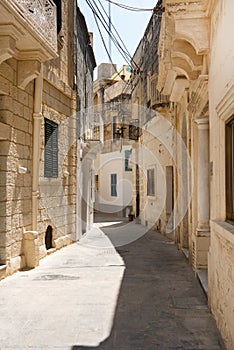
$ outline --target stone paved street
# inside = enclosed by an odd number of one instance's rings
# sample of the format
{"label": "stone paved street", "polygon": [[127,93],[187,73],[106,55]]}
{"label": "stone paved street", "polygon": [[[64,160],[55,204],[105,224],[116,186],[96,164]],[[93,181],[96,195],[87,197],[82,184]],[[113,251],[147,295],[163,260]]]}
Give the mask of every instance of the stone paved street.
{"label": "stone paved street", "polygon": [[[111,245],[111,238],[114,231],[120,231],[137,235],[145,229],[141,226],[131,222],[125,226],[111,225],[110,221],[104,229],[100,222],[97,228],[79,244],[74,244],[59,251],[41,261],[40,266],[33,270],[20,272],[0,282],[0,301],[1,305],[0,324],[0,350],[36,349],[59,349],[68,350],[83,349],[118,350],[168,350],[172,349],[183,350],[219,350],[224,349],[214,320],[207,306],[207,300],[198,282],[195,278],[185,258],[172,243],[158,233],[151,231],[133,243],[114,249]],[[100,248],[89,247],[86,242],[94,240]],[[107,236],[100,232],[101,227]]]}

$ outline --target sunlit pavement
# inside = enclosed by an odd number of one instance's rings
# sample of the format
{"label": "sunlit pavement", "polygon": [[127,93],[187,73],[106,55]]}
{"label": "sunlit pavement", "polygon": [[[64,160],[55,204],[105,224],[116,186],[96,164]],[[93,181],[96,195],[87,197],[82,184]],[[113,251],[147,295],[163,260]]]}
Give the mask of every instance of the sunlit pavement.
{"label": "sunlit pavement", "polygon": [[20,272],[0,282],[0,301],[1,305],[0,324],[0,349],[66,349],[147,350],[168,350],[172,349],[207,350],[224,349],[213,318],[207,306],[207,300],[184,257],[166,238],[152,230],[131,244],[114,248],[112,242],[112,230],[121,230],[131,237],[145,232],[143,227],[133,222],[124,226],[120,219],[108,220],[110,223],[99,221],[94,229],[78,244],[74,244],[59,251],[42,260],[39,267],[33,270]]}

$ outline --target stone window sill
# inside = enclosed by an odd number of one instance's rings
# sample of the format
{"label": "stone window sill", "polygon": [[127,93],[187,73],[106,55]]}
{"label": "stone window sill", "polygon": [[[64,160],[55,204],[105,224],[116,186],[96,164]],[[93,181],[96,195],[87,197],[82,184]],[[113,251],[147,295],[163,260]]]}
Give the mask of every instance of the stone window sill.
{"label": "stone window sill", "polygon": [[211,221],[211,228],[224,238],[226,240],[230,242],[234,245],[234,225],[229,222],[225,221]]}

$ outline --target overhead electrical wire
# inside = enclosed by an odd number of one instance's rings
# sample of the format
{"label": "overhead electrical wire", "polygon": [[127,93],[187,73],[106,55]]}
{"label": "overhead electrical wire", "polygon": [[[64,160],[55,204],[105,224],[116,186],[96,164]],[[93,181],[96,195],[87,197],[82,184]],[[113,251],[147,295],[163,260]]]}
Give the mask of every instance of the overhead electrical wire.
{"label": "overhead electrical wire", "polygon": [[[85,0],[88,5],[92,11],[98,30],[100,36],[104,47],[110,61],[114,68],[116,73],[120,76],[119,72],[118,72],[109,52],[99,25],[98,21],[100,22],[107,33],[110,37],[114,44],[116,48],[129,66],[131,67],[133,63],[135,67],[138,71],[141,71],[139,67],[132,57],[126,46],[120,36],[116,28],[111,21],[111,20],[103,5],[102,5],[100,0],[98,1],[104,13],[108,17],[108,22],[104,17],[102,12],[98,6],[95,0]],[[146,9],[138,8],[122,4],[117,3],[111,0],[105,0],[108,2],[123,8],[126,10],[137,11],[146,11],[161,12],[164,10],[156,8],[150,9]],[[124,89],[126,91],[131,84],[129,81]],[[110,31],[110,23],[112,28],[113,28],[115,32]]]}
{"label": "overhead electrical wire", "polygon": [[104,47],[110,61],[116,71],[117,71],[116,67],[112,61],[110,54],[108,50],[103,36],[96,16],[94,13],[94,17],[99,33],[100,36]]}
{"label": "overhead electrical wire", "polygon": [[[131,55],[128,50],[125,44],[119,34],[116,28],[112,22],[111,23],[111,28],[113,28],[118,37],[124,48],[126,52],[130,58],[131,60]],[[103,5],[102,6],[101,0],[98,0],[99,3],[101,7],[106,15],[107,16],[109,16],[106,11]]]}
{"label": "overhead electrical wire", "polygon": [[129,65],[131,65],[130,63],[131,59],[131,55],[128,51],[124,50],[118,40],[114,34],[115,33],[110,32],[109,27],[109,25],[106,20],[103,16],[95,1],[92,2],[92,0],[86,0],[86,2],[91,9],[93,13],[93,14],[100,22],[110,37],[119,52]]}
{"label": "overhead electrical wire", "polygon": [[135,7],[120,3],[116,3],[115,1],[109,0],[105,0],[108,2],[112,4],[127,10],[132,11],[138,12],[147,11],[154,11],[154,8],[139,8]]}

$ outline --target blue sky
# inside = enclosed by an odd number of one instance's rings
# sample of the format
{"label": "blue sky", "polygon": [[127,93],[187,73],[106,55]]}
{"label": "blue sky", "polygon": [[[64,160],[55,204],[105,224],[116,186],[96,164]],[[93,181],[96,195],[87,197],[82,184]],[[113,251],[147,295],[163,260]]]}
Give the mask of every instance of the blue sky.
{"label": "blue sky", "polygon": [[[129,51],[132,56],[134,53],[143,35],[152,13],[151,11],[143,12],[133,12],[120,8],[113,4],[111,6],[111,12],[112,22]],[[77,0],[79,6],[86,19],[88,30],[94,33],[94,51],[97,63],[97,65],[104,62],[110,62],[99,35],[97,27],[91,10],[88,6],[85,0]],[[143,8],[153,8],[156,4],[158,0],[112,0],[121,4],[125,4],[129,6]],[[125,60],[115,48],[113,43],[112,46],[112,59],[113,63],[116,63],[118,68],[127,63]],[[108,49],[109,47],[109,40],[104,29],[100,23],[100,27],[104,36]],[[108,2],[105,0],[100,1],[108,13]],[[100,6],[97,0],[95,2]]]}

